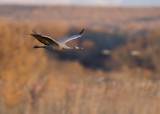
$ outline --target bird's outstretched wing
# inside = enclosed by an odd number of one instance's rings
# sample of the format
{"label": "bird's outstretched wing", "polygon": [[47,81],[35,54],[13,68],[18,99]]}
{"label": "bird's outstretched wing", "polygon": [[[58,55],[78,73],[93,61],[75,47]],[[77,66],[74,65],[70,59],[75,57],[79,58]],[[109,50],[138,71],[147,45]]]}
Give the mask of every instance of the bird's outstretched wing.
{"label": "bird's outstretched wing", "polygon": [[83,30],[79,33],[65,38],[59,40],[58,42],[60,43],[64,43],[65,45],[65,43],[78,38],[82,36],[84,31],[84,29],[81,29]]}
{"label": "bird's outstretched wing", "polygon": [[33,33],[29,35],[31,35],[32,36],[42,43],[46,45],[59,45],[57,41],[56,41],[50,37],[42,35],[41,35],[37,33],[33,30]]}

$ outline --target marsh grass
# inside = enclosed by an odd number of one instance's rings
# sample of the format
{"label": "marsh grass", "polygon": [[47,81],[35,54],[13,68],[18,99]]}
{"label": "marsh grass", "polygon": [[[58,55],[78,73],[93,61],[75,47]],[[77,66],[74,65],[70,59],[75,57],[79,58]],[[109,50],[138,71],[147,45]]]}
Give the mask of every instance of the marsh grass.
{"label": "marsh grass", "polygon": [[[84,37],[76,42],[72,42],[68,45],[75,45],[75,43],[84,46],[91,45],[83,51],[78,52],[72,51],[57,53],[43,49],[42,50],[38,50],[31,48],[35,45],[40,45],[40,43],[28,35],[33,31],[30,30],[34,29],[40,33],[55,37],[57,39],[67,36],[80,30],[82,25],[86,25],[82,22],[83,18],[78,18],[81,23],[72,24],[60,19],[52,21],[40,20],[22,20],[18,22],[7,16],[0,19],[0,96],[0,114],[159,114],[160,110],[160,98],[159,63],[160,59],[159,54],[160,50],[159,45],[160,38],[159,27],[142,34],[137,32],[131,34],[126,30],[126,34],[108,29],[104,32],[104,28],[99,27],[87,26]],[[111,55],[104,55],[99,52],[105,49],[111,49]],[[131,56],[132,49],[135,53],[138,49],[139,53],[135,56]],[[92,15],[92,22],[97,19],[97,15]],[[31,9],[36,11],[32,14],[40,15],[36,9],[32,8]],[[117,13],[115,14],[119,14],[119,10],[110,9]],[[137,29],[145,26],[136,25]],[[120,9],[124,12],[128,14],[126,10]],[[67,14],[62,11],[63,16]],[[80,12],[77,8],[75,12]],[[126,23],[124,27],[128,28]],[[70,11],[69,7],[66,11]],[[102,16],[102,20],[106,18]],[[152,8],[150,12],[154,11]]]}

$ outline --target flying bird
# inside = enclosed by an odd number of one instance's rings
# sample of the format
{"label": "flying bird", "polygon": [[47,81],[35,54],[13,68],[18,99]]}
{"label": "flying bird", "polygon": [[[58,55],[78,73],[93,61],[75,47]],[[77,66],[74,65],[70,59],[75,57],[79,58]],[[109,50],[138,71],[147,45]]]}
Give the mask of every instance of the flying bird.
{"label": "flying bird", "polygon": [[80,33],[73,35],[70,36],[59,40],[57,41],[55,40],[51,37],[39,34],[33,30],[32,29],[33,33],[29,35],[33,36],[35,39],[36,39],[43,44],[45,45],[42,46],[34,46],[34,48],[43,48],[56,50],[71,49],[84,49],[76,46],[74,47],[67,46],[66,43],[72,40],[79,38],[83,35],[84,31],[84,29],[82,29],[82,31]]}

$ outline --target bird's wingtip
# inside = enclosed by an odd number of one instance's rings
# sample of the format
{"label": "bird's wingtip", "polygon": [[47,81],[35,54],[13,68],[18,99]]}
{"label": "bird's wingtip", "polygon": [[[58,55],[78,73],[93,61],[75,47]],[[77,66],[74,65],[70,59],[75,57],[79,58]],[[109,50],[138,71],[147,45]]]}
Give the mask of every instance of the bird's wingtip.
{"label": "bird's wingtip", "polygon": [[32,32],[36,34],[38,33],[36,31],[32,29]]}
{"label": "bird's wingtip", "polygon": [[34,32],[29,35],[33,36],[38,35],[38,33],[34,30],[32,28],[32,32]]}
{"label": "bird's wingtip", "polygon": [[84,29],[83,28],[79,34],[82,35],[84,33]]}
{"label": "bird's wingtip", "polygon": [[31,34],[29,35],[34,36],[34,34]]}

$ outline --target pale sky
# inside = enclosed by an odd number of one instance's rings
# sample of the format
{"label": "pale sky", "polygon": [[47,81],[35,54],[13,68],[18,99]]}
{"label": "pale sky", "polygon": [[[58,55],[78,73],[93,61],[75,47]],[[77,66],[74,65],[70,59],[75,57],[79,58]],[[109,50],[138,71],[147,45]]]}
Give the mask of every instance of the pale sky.
{"label": "pale sky", "polygon": [[160,0],[0,0],[0,4],[70,4],[85,5],[101,5],[116,6],[160,6]]}

